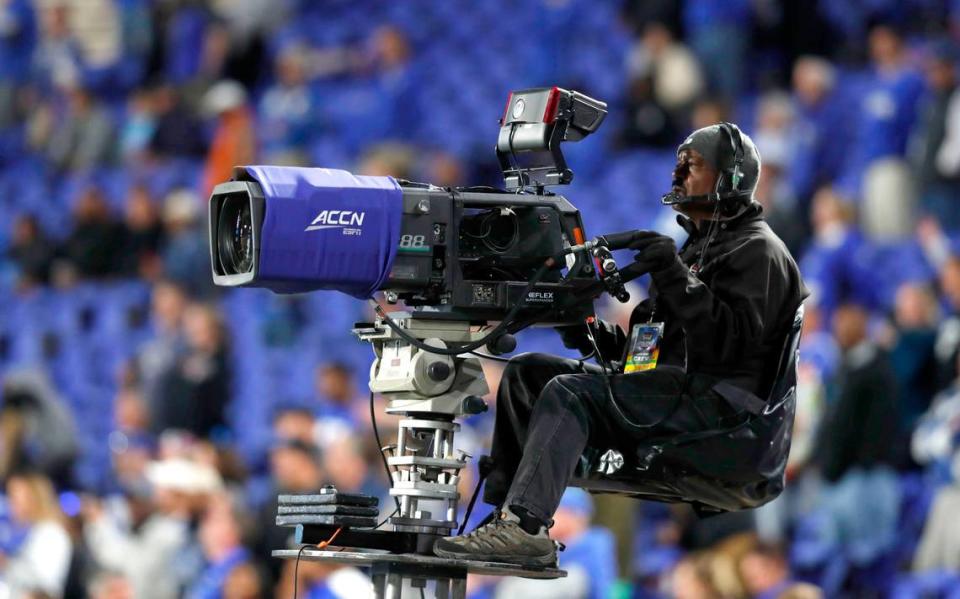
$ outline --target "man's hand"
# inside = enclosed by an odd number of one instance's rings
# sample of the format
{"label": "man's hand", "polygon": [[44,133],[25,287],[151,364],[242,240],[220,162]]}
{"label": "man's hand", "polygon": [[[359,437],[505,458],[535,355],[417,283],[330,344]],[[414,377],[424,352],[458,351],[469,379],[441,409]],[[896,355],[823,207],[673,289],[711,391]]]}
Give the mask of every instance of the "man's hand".
{"label": "man's hand", "polygon": [[581,351],[583,347],[590,344],[586,328],[582,323],[577,325],[559,326],[554,328],[558,332],[564,346],[569,349]]}
{"label": "man's hand", "polygon": [[638,235],[638,239],[631,245],[631,249],[638,250],[634,259],[643,274],[661,271],[678,262],[678,256],[675,242],[671,237],[652,231],[643,231]]}

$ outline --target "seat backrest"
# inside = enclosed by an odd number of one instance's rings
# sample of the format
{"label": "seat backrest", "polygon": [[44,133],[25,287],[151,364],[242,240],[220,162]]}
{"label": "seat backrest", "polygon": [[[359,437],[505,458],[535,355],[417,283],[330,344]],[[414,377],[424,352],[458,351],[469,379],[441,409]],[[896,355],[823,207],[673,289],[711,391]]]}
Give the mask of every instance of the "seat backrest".
{"label": "seat backrest", "polygon": [[797,382],[797,364],[799,353],[799,346],[804,314],[804,308],[802,304],[797,310],[786,337],[778,362],[777,373],[773,382],[764,413],[769,413],[776,409],[781,402],[795,389]]}

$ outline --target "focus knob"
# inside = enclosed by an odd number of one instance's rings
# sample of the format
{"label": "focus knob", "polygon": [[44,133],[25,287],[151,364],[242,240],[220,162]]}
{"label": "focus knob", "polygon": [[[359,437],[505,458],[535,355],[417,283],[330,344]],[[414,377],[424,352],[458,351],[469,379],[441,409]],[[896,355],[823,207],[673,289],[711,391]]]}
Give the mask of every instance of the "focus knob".
{"label": "focus knob", "polygon": [[439,382],[446,380],[449,376],[452,370],[447,362],[438,361],[430,364],[427,369],[427,373],[430,379],[434,381]]}
{"label": "focus knob", "polygon": [[462,409],[465,414],[479,414],[487,411],[488,407],[485,401],[480,397],[473,395],[471,395],[464,398],[462,402]]}

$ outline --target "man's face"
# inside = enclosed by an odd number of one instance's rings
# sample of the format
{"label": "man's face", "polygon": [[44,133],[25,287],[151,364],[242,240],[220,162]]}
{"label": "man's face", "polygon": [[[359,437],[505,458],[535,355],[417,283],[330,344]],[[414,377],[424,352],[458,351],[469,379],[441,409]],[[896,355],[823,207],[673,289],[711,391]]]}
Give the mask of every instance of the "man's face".
{"label": "man's face", "polygon": [[686,149],[679,153],[677,164],[673,173],[673,182],[674,190],[681,190],[686,197],[705,195],[712,193],[716,186],[718,171],[706,161],[698,151],[691,149]]}

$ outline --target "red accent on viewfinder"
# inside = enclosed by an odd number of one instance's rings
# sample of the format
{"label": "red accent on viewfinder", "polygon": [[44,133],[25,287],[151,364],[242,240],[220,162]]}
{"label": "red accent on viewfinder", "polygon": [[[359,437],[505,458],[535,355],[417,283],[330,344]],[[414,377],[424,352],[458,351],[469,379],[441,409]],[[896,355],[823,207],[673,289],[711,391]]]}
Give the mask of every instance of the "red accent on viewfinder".
{"label": "red accent on viewfinder", "polygon": [[560,96],[559,88],[555,86],[551,89],[543,117],[543,122],[548,124],[554,122],[556,119]]}
{"label": "red accent on viewfinder", "polygon": [[511,92],[508,97],[503,115],[500,121],[501,126],[505,124],[507,119],[507,116],[509,112],[513,96],[513,93]]}

